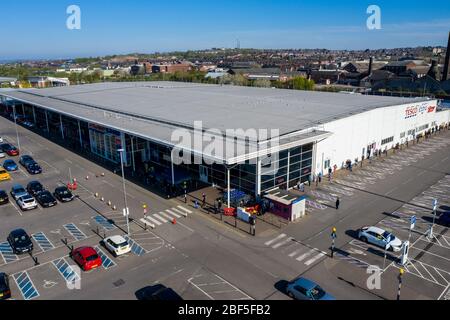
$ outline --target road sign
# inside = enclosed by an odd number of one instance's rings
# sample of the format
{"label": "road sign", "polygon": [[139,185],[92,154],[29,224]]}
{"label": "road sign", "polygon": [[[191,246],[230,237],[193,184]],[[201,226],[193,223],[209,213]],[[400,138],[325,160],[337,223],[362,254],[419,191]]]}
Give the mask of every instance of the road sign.
{"label": "road sign", "polygon": [[436,211],[437,209],[438,204],[438,200],[436,199],[434,199],[433,204],[433,210]]}
{"label": "road sign", "polygon": [[390,249],[391,245],[390,244],[392,240],[391,236],[392,238],[392,236],[390,233],[389,235],[386,239],[386,243],[387,241],[385,249],[386,251]]}
{"label": "road sign", "polygon": [[415,216],[411,216],[410,227],[411,231],[412,230],[416,227],[415,226],[417,220],[417,217]]}

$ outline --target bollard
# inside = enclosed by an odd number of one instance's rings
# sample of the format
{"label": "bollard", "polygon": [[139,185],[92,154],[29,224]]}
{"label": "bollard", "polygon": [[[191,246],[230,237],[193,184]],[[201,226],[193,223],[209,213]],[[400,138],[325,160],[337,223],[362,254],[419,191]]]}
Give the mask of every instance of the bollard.
{"label": "bollard", "polygon": [[110,206],[112,205],[111,201],[108,201],[107,205]]}
{"label": "bollard", "polygon": [[98,195],[100,194],[96,193],[93,195],[97,198],[100,196]]}
{"label": "bollard", "polygon": [[102,197],[101,200],[103,203],[105,201],[104,197]]}
{"label": "bollard", "polygon": [[114,204],[112,207],[113,211],[116,211],[117,209],[117,208]]}
{"label": "bollard", "polygon": [[89,180],[89,176],[86,176],[86,180]]}
{"label": "bollard", "polygon": [[104,177],[105,177],[105,173],[102,173],[101,176]]}

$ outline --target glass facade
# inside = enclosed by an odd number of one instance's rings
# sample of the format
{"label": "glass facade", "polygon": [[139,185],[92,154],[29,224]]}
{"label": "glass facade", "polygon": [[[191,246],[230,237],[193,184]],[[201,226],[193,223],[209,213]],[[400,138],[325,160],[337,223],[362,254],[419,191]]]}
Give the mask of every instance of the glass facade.
{"label": "glass facade", "polygon": [[298,182],[306,182],[310,178],[312,170],[313,152],[313,144],[310,144],[283,151],[279,153],[279,158],[272,163],[271,164],[269,169],[262,167],[261,178],[261,192],[264,193],[264,192],[277,187],[284,188],[295,186]]}

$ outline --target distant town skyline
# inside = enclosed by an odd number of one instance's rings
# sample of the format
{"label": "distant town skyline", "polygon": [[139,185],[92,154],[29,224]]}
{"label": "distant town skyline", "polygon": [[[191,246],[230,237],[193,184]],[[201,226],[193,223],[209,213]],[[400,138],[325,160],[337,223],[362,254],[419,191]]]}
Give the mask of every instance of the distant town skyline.
{"label": "distant town skyline", "polygon": [[[350,1],[322,1],[318,3],[287,0],[272,1],[250,0],[221,2],[202,0],[189,1],[173,0],[169,6],[160,2],[144,2],[135,0],[108,2],[103,0],[95,1],[80,0],[76,2],[43,0],[39,2],[22,3],[10,2],[2,4],[3,15],[0,21],[0,30],[4,45],[0,49],[0,60],[69,58],[121,54],[136,52],[143,53],[197,50],[215,47],[234,48],[239,40],[241,48],[270,49],[302,49],[321,48],[335,50],[353,50],[429,46],[445,46],[450,28],[450,6],[446,0],[436,0],[432,4],[421,1]],[[72,3],[81,7],[81,30],[66,29],[67,9]],[[369,30],[365,24],[369,15],[365,11],[373,3],[381,8],[381,30]]]}

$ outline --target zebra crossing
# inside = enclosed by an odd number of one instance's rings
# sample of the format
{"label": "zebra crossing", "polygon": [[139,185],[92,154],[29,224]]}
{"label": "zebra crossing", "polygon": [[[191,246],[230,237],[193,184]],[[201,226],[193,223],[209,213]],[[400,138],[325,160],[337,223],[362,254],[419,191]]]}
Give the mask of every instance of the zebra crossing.
{"label": "zebra crossing", "polygon": [[328,254],[316,248],[310,248],[299,243],[295,241],[295,239],[283,233],[265,242],[264,245],[280,252],[285,255],[289,258],[293,260],[306,266],[310,266],[318,261]]}
{"label": "zebra crossing", "polygon": [[143,218],[139,220],[146,225],[149,225],[153,227],[161,226],[168,223],[173,221],[174,219],[178,219],[182,217],[186,217],[187,215],[192,213],[192,211],[183,207],[184,206],[175,207],[161,211],[157,213],[148,214]]}

